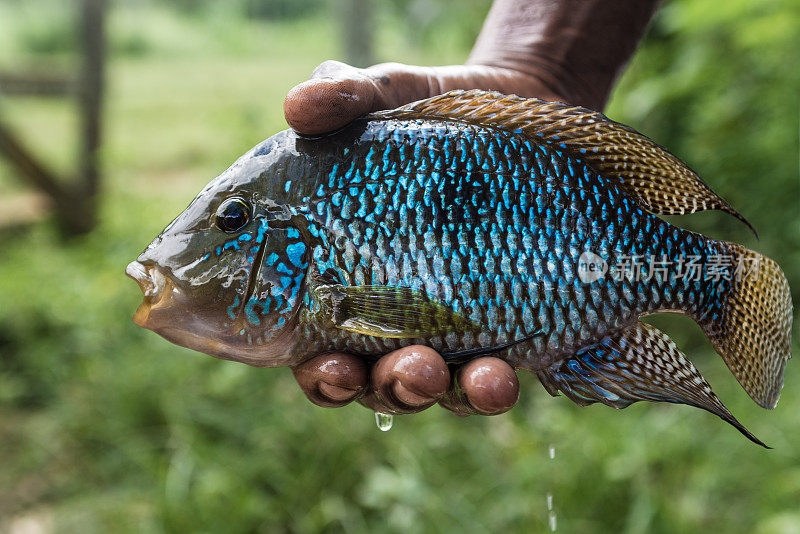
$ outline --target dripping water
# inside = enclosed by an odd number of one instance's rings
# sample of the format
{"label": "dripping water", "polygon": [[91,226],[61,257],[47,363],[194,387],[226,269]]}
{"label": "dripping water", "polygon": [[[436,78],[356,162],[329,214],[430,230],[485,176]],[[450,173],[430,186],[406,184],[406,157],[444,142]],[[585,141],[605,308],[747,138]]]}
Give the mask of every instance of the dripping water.
{"label": "dripping water", "polygon": [[375,419],[378,429],[385,432],[391,430],[393,423],[393,415],[380,412],[375,412]]}
{"label": "dripping water", "polygon": [[[551,532],[555,532],[557,528],[557,518],[556,513],[553,506],[553,496],[551,492],[547,492],[546,497],[546,504],[548,516],[548,520],[549,528]],[[550,444],[548,450],[548,454],[551,461],[555,461],[555,446],[552,444]]]}

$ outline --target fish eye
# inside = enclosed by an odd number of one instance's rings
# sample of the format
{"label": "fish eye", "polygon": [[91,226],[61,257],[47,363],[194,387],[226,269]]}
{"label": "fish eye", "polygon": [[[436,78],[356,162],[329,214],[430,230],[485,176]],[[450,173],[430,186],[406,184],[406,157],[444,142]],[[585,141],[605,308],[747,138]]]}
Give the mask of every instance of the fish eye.
{"label": "fish eye", "polygon": [[221,203],[216,213],[216,224],[218,228],[227,233],[234,232],[242,228],[250,221],[251,215],[251,206],[247,201],[240,197],[233,197],[227,199]]}

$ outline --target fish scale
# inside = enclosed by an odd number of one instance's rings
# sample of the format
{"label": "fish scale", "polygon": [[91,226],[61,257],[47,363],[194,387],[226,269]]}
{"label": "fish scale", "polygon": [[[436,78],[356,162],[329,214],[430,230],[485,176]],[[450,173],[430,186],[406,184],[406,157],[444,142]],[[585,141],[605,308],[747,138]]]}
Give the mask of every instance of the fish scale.
{"label": "fish scale", "polygon": [[[356,146],[334,151],[322,165],[314,195],[298,210],[310,220],[327,228],[329,237],[314,253],[317,271],[349,285],[373,284],[417,289],[485,327],[479,335],[439,336],[414,339],[377,339],[357,333],[321,328],[310,312],[306,316],[304,338],[312,341],[311,349],[344,350],[366,355],[379,354],[413,343],[425,343],[444,353],[482,346],[498,346],[542,331],[544,335],[511,348],[505,358],[515,366],[535,369],[571,353],[605,334],[625,326],[640,315],[677,304],[672,295],[702,295],[708,290],[702,281],[673,288],[667,283],[602,280],[595,285],[581,283],[577,276],[577,258],[585,249],[608,257],[641,255],[674,258],[690,250],[704,257],[709,249],[703,240],[692,250],[690,233],[663,222],[629,202],[615,187],[578,159],[547,145],[536,145],[529,140],[472,125],[417,120],[372,122],[350,126],[363,131]],[[374,176],[374,168],[381,168],[371,200],[387,209],[369,219],[354,216],[362,209],[360,192]],[[503,197],[506,190],[508,198],[518,209],[505,211]],[[386,239],[365,239],[370,228]],[[619,223],[605,227],[597,222],[616,218]],[[462,202],[453,202],[446,193],[451,192]],[[519,243],[538,243],[537,247],[521,247]],[[362,168],[347,160],[367,162]],[[325,218],[318,217],[321,205]]]}

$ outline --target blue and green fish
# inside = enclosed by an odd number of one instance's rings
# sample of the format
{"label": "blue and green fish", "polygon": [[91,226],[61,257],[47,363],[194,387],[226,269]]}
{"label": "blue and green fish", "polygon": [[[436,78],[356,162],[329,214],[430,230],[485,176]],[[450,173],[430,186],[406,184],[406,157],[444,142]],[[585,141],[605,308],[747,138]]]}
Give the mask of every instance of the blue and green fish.
{"label": "blue and green fish", "polygon": [[600,402],[619,409],[639,400],[685,403],[717,414],[755,442],[764,445],[732,416],[697,370],[668,336],[639,318],[661,312],[686,314],[697,322],[747,393],[761,406],[772,409],[778,401],[790,348],[792,306],[787,279],[775,262],[749,249],[675,227],[657,216],[717,209],[747,221],[681,161],[641,134],[590,109],[481,91],[453,92],[361,118],[333,134],[312,138],[284,130],[256,146],[202,190],[192,203],[126,269],[146,294],[133,320],[177,344],[223,358],[265,367],[293,365],[327,351],[347,351],[370,360],[409,344],[426,344],[454,364],[491,353],[519,369],[532,370],[551,394],[562,393],[580,405]]}

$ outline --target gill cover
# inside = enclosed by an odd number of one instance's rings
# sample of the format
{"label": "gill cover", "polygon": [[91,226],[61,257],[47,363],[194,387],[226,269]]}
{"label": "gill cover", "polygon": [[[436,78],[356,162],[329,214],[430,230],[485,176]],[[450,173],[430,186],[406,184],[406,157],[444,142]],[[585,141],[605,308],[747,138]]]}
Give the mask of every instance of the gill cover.
{"label": "gill cover", "polygon": [[262,333],[263,341],[267,341],[276,333],[292,323],[298,309],[298,304],[303,295],[307,266],[307,248],[298,230],[278,220],[260,218],[253,248],[250,250],[255,254],[252,268],[243,298],[235,300],[229,311],[229,316],[237,321],[243,331],[255,329]]}

